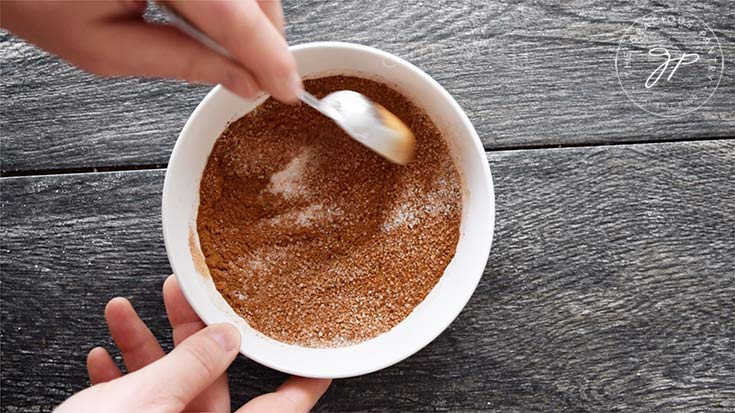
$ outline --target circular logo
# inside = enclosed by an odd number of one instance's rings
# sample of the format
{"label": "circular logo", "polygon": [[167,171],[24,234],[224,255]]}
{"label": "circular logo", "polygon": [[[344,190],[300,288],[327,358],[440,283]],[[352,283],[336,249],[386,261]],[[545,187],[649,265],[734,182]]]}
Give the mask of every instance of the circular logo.
{"label": "circular logo", "polygon": [[615,66],[619,82],[625,93],[632,102],[645,111],[658,116],[671,117],[680,116],[694,111],[706,103],[718,87],[724,68],[723,54],[717,37],[707,24],[697,17],[689,13],[672,11],[656,11],[637,19],[625,32],[619,44],[615,58]]}

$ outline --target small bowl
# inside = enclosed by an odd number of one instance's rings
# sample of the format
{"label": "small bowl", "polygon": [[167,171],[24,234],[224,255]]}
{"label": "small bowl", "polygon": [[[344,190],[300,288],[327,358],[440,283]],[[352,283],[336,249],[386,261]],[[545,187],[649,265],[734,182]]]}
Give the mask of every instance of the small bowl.
{"label": "small bowl", "polygon": [[313,78],[336,74],[351,75],[380,81],[393,87],[424,109],[446,138],[450,151],[462,177],[463,199],[460,235],[455,255],[438,283],[409,316],[389,331],[369,340],[351,346],[331,348],[309,348],[279,342],[256,331],[232,310],[214,286],[199,246],[196,223],[199,201],[200,180],[214,144],[227,125],[257,107],[268,96],[262,96],[253,101],[245,100],[218,86],[209,93],[190,116],[175,145],[167,169],[163,191],[162,210],[163,235],[169,259],[185,297],[205,324],[228,322],[237,325],[242,336],[241,353],[256,362],[283,372],[306,377],[339,378],[366,374],[392,365],[410,356],[428,344],[447,328],[464,307],[476,288],[487,262],[494,228],[494,197],[492,180],[484,149],[469,119],[449,93],[427,74],[411,64],[391,54],[366,46],[337,42],[318,42],[291,47],[303,78]]}

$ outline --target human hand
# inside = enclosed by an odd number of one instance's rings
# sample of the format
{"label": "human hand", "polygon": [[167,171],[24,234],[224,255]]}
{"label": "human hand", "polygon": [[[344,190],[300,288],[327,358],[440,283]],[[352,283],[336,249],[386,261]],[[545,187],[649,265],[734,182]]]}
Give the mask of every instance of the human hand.
{"label": "human hand", "polygon": [[[230,412],[230,397],[226,369],[237,355],[240,347],[240,333],[230,324],[219,324],[206,327],[189,305],[179,288],[175,278],[171,275],[163,285],[164,301],[172,330],[175,349],[166,355],[153,335],[126,299],[117,297],[109,302],[105,311],[105,317],[112,337],[121,353],[129,374],[123,375],[107,351],[100,347],[90,350],[87,359],[87,368],[92,386],[74,395],[56,409],[55,413],[142,412],[170,413],[189,412]],[[305,412],[311,409],[328,387],[332,380],[291,377],[274,392],[259,396],[242,406],[237,412],[259,413]]]}
{"label": "human hand", "polygon": [[142,15],[147,5],[145,0],[74,1],[16,1],[2,1],[2,27],[94,74],[105,76],[136,76],[173,78],[199,83],[221,84],[230,90],[244,97],[253,97],[262,89],[278,99],[287,102],[295,102],[302,87],[294,59],[283,36],[283,15],[280,0],[257,1],[253,0],[219,1],[167,1],[168,5],[175,9],[229,51],[236,61],[222,57],[170,26],[144,22]]}

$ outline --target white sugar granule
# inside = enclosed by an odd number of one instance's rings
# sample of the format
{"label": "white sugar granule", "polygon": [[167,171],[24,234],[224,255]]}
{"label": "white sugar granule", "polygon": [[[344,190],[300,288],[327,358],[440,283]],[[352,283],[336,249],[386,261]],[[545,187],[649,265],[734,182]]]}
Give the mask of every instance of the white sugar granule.
{"label": "white sugar granule", "polygon": [[268,219],[265,223],[268,225],[276,228],[281,227],[310,227],[325,223],[333,222],[335,218],[342,216],[343,212],[340,207],[332,206],[325,206],[322,204],[311,204],[305,207],[287,212]]}
{"label": "white sugar granule", "polygon": [[283,170],[278,171],[271,176],[269,184],[266,190],[274,194],[280,195],[287,199],[292,199],[296,197],[306,195],[307,191],[304,181],[304,177],[307,166],[312,157],[312,151],[308,148],[306,148],[290,161]]}
{"label": "white sugar granule", "polygon": [[407,226],[408,228],[412,228],[419,223],[420,211],[415,208],[413,202],[405,201],[395,207],[391,212],[388,219],[384,223],[383,227],[387,232],[402,226]]}
{"label": "white sugar granule", "polygon": [[295,223],[301,226],[309,226],[326,221],[332,221],[334,218],[342,215],[342,210],[337,207],[326,207],[322,204],[313,204],[297,212]]}
{"label": "white sugar granule", "polygon": [[405,189],[397,199],[397,203],[390,212],[383,224],[384,231],[391,231],[401,227],[413,228],[424,220],[429,217],[435,217],[451,213],[454,207],[453,199],[459,191],[459,186],[445,176],[441,176],[432,183],[429,191],[423,193],[415,187],[409,187]]}

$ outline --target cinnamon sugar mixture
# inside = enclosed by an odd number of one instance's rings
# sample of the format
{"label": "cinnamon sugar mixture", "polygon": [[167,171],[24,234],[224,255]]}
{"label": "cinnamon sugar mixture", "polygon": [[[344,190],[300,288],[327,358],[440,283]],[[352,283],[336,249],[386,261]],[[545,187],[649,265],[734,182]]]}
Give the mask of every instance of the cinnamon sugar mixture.
{"label": "cinnamon sugar mixture", "polygon": [[277,340],[310,347],[327,347],[349,345],[377,336],[398,324],[422,301],[438,281],[454,254],[459,236],[461,209],[460,178],[441,134],[423,111],[383,83],[352,77],[334,76],[305,81],[305,88],[319,98],[340,89],[356,90],[381,104],[407,124],[417,138],[416,156],[408,166],[393,165],[346,135],[336,124],[306,105],[291,106],[269,99],[255,110],[230,125],[215,144],[202,178],[197,226],[202,251],[216,287],[233,309],[257,330]]}

